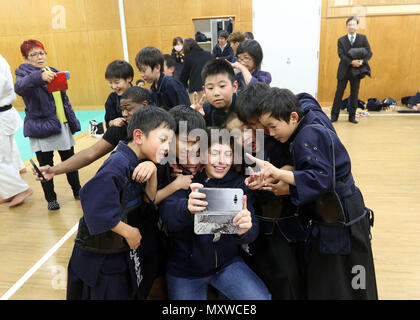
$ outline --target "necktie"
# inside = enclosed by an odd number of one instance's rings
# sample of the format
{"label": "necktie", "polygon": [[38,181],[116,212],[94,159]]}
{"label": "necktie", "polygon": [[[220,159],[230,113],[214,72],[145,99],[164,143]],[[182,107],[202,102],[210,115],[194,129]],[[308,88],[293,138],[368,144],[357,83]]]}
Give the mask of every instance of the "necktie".
{"label": "necktie", "polygon": [[352,35],[351,34],[350,39],[351,45],[353,45],[354,41],[354,36]]}

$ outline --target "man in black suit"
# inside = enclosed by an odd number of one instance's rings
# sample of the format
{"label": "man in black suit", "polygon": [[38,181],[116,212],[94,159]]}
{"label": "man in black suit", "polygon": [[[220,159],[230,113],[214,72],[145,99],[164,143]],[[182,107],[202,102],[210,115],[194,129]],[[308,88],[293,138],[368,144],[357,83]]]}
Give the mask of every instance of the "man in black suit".
{"label": "man in black suit", "polygon": [[[338,120],[343,94],[349,80],[350,82],[351,91],[350,98],[350,104],[348,109],[349,115],[349,122],[357,124],[355,117],[356,110],[358,102],[358,94],[361,79],[355,78],[352,74],[352,68],[359,68],[363,65],[368,65],[368,60],[372,57],[372,53],[366,35],[356,33],[358,26],[358,21],[356,17],[351,17],[346,21],[346,25],[348,32],[348,34],[338,39],[338,54],[340,58],[340,61],[337,74],[337,87],[331,114],[331,121],[334,122]],[[365,48],[368,53],[364,59],[354,60],[347,52],[352,48]]]}

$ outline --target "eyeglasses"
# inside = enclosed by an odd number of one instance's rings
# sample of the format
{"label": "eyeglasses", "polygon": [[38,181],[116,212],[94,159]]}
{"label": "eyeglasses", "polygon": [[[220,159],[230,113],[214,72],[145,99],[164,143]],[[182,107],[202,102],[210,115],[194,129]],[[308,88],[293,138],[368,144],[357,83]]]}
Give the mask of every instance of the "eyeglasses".
{"label": "eyeglasses", "polygon": [[46,55],[47,54],[43,51],[39,51],[41,52],[33,53],[29,54],[28,57],[30,58],[34,58],[38,56],[42,57]]}
{"label": "eyeglasses", "polygon": [[248,57],[238,57],[237,60],[239,62],[246,62],[244,63],[251,61],[252,59]]}

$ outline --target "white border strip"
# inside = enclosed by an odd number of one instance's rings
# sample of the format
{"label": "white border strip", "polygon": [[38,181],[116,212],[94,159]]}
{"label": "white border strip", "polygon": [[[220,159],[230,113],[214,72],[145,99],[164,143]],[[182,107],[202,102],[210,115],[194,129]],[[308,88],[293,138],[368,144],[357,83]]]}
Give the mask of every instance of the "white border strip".
{"label": "white border strip", "polygon": [[46,254],[37,262],[17,281],[0,299],[1,300],[7,300],[35,273],[54,253],[78,230],[78,223],[72,227]]}
{"label": "white border strip", "polygon": [[127,41],[126,28],[125,21],[125,17],[124,4],[123,0],[119,0],[119,10],[121,29],[122,43],[123,47],[124,59],[125,61],[129,62],[129,58]]}

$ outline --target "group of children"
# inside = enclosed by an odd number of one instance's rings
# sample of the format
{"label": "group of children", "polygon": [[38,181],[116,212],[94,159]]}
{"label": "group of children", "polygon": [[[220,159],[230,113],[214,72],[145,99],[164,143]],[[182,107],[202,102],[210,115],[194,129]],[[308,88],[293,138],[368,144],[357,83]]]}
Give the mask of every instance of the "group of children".
{"label": "group of children", "polygon": [[[306,93],[296,95],[288,90],[270,87],[271,75],[261,70],[262,50],[256,40],[244,40],[236,50],[237,62],[232,63],[223,59],[211,59],[202,70],[203,96],[190,101],[186,89],[180,82],[164,73],[164,55],[155,47],[145,47],[136,55],[136,65],[145,81],[151,85],[151,90],[132,85],[133,69],[127,62],[119,61],[109,64],[105,74],[114,92],[108,98],[107,132],[96,143],[59,164],[40,168],[47,180],[59,174],[75,171],[93,162],[117,147],[94,176],[79,192],[83,213],[68,268],[67,299],[147,299],[157,276],[165,275],[169,299],[206,299],[209,286],[215,288],[223,299],[378,299],[370,238],[373,212],[365,207],[362,196],[351,175],[350,159],[330,121],[314,98]],[[239,230],[237,234],[199,235],[194,232],[194,215],[204,210],[208,204],[199,189],[204,188],[241,188],[244,194],[243,206],[232,222]],[[240,130],[241,136],[214,139],[211,129]],[[353,272],[355,266],[363,266],[363,279]],[[241,147],[243,159],[237,162],[234,150]],[[113,116],[108,110],[113,108],[117,111]],[[197,130],[206,134],[193,135]],[[206,148],[197,150],[203,142]]]}

